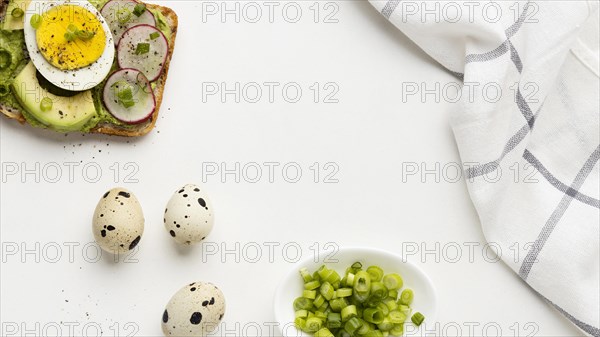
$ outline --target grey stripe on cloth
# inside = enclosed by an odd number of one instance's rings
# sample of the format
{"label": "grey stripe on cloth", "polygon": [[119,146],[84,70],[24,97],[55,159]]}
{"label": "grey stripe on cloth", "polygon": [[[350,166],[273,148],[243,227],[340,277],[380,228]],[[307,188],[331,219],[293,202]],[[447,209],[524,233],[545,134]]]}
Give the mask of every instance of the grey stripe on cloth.
{"label": "grey stripe on cloth", "polygon": [[522,63],[519,55],[513,44],[508,40],[508,42],[510,49],[511,55],[511,59],[516,67],[519,73],[522,73],[523,65]]}
{"label": "grey stripe on cloth", "polygon": [[450,73],[461,80],[462,81],[464,81],[464,73],[452,71],[453,70],[449,70]]}
{"label": "grey stripe on cloth", "polygon": [[495,49],[491,51],[485,53],[477,54],[471,54],[467,55],[465,59],[465,63],[479,62],[483,62],[492,60],[497,58],[505,54],[508,50],[507,44],[508,40],[506,40]]}
{"label": "grey stripe on cloth", "polygon": [[383,16],[389,19],[392,13],[393,13],[400,2],[400,0],[389,0],[385,5],[381,12]]}
{"label": "grey stripe on cloth", "polygon": [[499,165],[501,160],[521,142],[529,132],[530,129],[528,124],[525,124],[516,134],[512,136],[506,144],[501,155],[497,160],[480,165],[470,167],[466,170],[466,174],[467,178],[472,178],[493,172],[497,169]]}
{"label": "grey stripe on cloth", "polygon": [[[466,63],[477,62],[483,62],[492,60],[497,58],[503,55],[510,49],[511,53],[511,57],[515,63],[515,64],[521,73],[522,65],[520,59],[516,50],[512,45],[509,40],[513,36],[518,32],[521,27],[527,16],[528,10],[530,4],[529,0],[525,5],[517,21],[513,23],[510,27],[505,30],[505,34],[507,38],[504,42],[495,49],[489,52],[478,54],[470,54],[466,56]],[[518,63],[515,62],[515,58],[518,59]]]}
{"label": "grey stripe on cloth", "polygon": [[531,109],[526,101],[523,97],[520,90],[520,87],[518,87],[516,97],[516,102],[518,107],[522,114],[525,118],[530,128],[532,129],[535,122],[535,117],[532,112]]}
{"label": "grey stripe on cloth", "polygon": [[527,2],[524,6],[523,10],[515,23],[505,30],[505,34],[507,38],[510,38],[516,34],[519,30],[527,17],[528,11],[530,5],[530,1],[527,1]]}
{"label": "grey stripe on cloth", "polygon": [[[531,114],[531,110],[528,104],[523,98],[519,88],[517,95],[517,105],[527,121],[527,124],[520,129],[516,134],[511,137],[505,146],[501,155],[497,160],[481,165],[471,167],[466,170],[466,174],[468,178],[472,178],[493,172],[498,168],[500,161],[522,141],[532,128],[539,111],[534,115]],[[522,72],[523,66],[521,59],[516,49],[509,39],[516,34],[522,25],[526,17],[529,4],[529,0],[525,5],[523,10],[518,20],[505,30],[505,34],[507,38],[499,48],[501,48],[505,51],[497,56],[499,56],[505,53],[507,49],[510,49],[511,55],[511,59],[520,74]],[[509,48],[506,48],[507,44]]]}
{"label": "grey stripe on cloth", "polygon": [[[520,277],[524,280],[527,280],[529,274],[539,254],[558,223],[564,214],[573,199],[570,195],[565,193],[559,204],[550,217],[542,229],[538,237],[530,249],[521,266],[519,272]],[[585,180],[596,164],[600,156],[600,146],[598,146],[585,163],[575,178],[570,188],[577,191],[583,184]]]}
{"label": "grey stripe on cloth", "polygon": [[583,322],[579,320],[551,301],[547,299],[546,300],[551,304],[561,313],[577,326],[582,330],[587,333],[595,337],[600,337],[600,329],[588,324]]}
{"label": "grey stripe on cloth", "polygon": [[[522,64],[519,55],[509,39],[518,32],[526,18],[529,5],[529,0],[525,5],[522,12],[516,22],[513,23],[510,27],[505,30],[506,40],[494,50],[485,53],[477,54],[470,54],[465,57],[465,62],[466,64],[474,62],[483,62],[492,60],[504,55],[507,51],[511,50],[511,58],[520,73],[522,69]],[[401,0],[388,0],[381,11],[382,15],[386,18],[389,19],[400,3]],[[464,80],[464,74],[450,71],[456,76],[462,80]]]}
{"label": "grey stripe on cloth", "polygon": [[550,300],[534,289],[541,297],[555,308],[583,331],[595,337],[600,337],[600,329],[581,321],[554,303]]}
{"label": "grey stripe on cloth", "polygon": [[600,209],[600,200],[589,196],[578,191],[568,186],[559,180],[550,173],[544,166],[532,153],[527,150],[526,149],[522,157],[526,160],[539,172],[540,172],[545,179],[558,190],[564,193],[581,202]]}
{"label": "grey stripe on cloth", "polygon": [[[530,129],[529,122],[520,128],[508,141],[505,145],[503,151],[497,160],[480,165],[473,166],[468,168],[465,172],[467,178],[474,178],[486,174],[490,173],[496,170],[501,162],[507,154],[515,148],[525,137],[529,133]],[[537,118],[543,106],[542,104],[535,113],[534,118]]]}

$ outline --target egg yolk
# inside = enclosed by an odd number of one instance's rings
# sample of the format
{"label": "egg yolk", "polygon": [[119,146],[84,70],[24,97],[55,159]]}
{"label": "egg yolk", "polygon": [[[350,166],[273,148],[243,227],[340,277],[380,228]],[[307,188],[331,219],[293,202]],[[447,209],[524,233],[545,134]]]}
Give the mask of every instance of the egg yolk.
{"label": "egg yolk", "polygon": [[85,67],[97,61],[103,53],[106,46],[106,36],[100,20],[91,12],[79,6],[65,4],[52,7],[42,15],[42,21],[36,32],[36,39],[38,48],[46,60],[55,67],[64,70],[73,70]]}

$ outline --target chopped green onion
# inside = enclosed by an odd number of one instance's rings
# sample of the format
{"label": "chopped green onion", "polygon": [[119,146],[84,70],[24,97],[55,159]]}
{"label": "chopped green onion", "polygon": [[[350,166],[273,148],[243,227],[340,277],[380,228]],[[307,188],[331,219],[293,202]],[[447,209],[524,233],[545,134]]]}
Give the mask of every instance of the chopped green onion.
{"label": "chopped green onion", "polygon": [[414,296],[413,291],[410,289],[407,289],[403,290],[400,296],[399,303],[405,305],[409,305],[412,303]]}
{"label": "chopped green onion", "polygon": [[353,300],[356,301],[361,304],[365,302],[369,299],[369,294],[368,292],[362,293],[360,293],[356,291],[354,291],[352,297]]}
{"label": "chopped green onion", "polygon": [[305,319],[300,317],[296,317],[294,321],[295,326],[299,329],[303,331],[305,331],[306,327],[306,321]]}
{"label": "chopped green onion", "polygon": [[380,302],[388,296],[388,291],[384,284],[380,282],[374,282],[371,284],[370,295],[370,299],[375,301]]}
{"label": "chopped green onion", "polygon": [[356,332],[357,334],[362,335],[366,334],[368,332],[373,329],[373,328],[372,324],[361,319],[359,319],[362,325],[361,326]]}
{"label": "chopped green onion", "polygon": [[69,24],[67,27],[67,31],[74,33],[75,33],[79,30],[78,29],[74,24]]}
{"label": "chopped green onion", "polygon": [[389,318],[391,323],[395,324],[399,324],[404,323],[406,319],[406,315],[399,311],[395,310],[392,310],[388,315]]}
{"label": "chopped green onion", "polygon": [[351,288],[340,288],[336,290],[335,296],[338,298],[348,297],[352,295],[353,291],[353,289]]}
{"label": "chopped green onion", "polygon": [[131,10],[125,7],[124,7],[117,9],[116,15],[117,19],[120,24],[124,24],[128,22],[131,18],[132,12],[131,14]]}
{"label": "chopped green onion", "polygon": [[24,11],[20,8],[16,7],[11,11],[11,15],[15,18],[19,18],[23,17],[24,13]]}
{"label": "chopped green onion", "polygon": [[77,30],[75,34],[77,38],[81,39],[79,40],[87,41],[94,37],[95,36],[95,32],[93,32],[85,30]]}
{"label": "chopped green onion", "polygon": [[320,287],[321,283],[319,282],[321,281],[316,280],[312,281],[305,283],[304,288],[307,290],[314,290]]}
{"label": "chopped green onion", "polygon": [[383,319],[383,320],[381,323],[377,324],[377,327],[382,331],[387,331],[391,330],[394,326],[394,324],[389,321],[391,320],[387,317]]}
{"label": "chopped green onion", "polygon": [[368,308],[363,311],[363,319],[366,321],[374,324],[378,324],[382,322],[385,317],[385,316],[382,311],[378,308]]}
{"label": "chopped green onion", "polygon": [[411,321],[417,326],[420,326],[424,320],[425,319],[424,315],[419,312],[417,312],[411,317]]}
{"label": "chopped green onion", "polygon": [[383,282],[386,287],[390,290],[395,290],[400,289],[403,285],[403,281],[399,274],[388,274],[383,277]]}
{"label": "chopped green onion", "polygon": [[146,6],[143,4],[140,3],[136,4],[134,8],[133,13],[134,14],[138,17],[140,17],[146,10]]}
{"label": "chopped green onion", "polygon": [[341,281],[341,277],[340,276],[335,270],[331,270],[331,272],[327,278],[327,281],[331,283],[331,284],[335,284],[340,282]]}
{"label": "chopped green onion", "polygon": [[[300,268],[300,274],[303,279],[304,283],[308,283],[308,282],[312,281],[312,277],[308,270],[306,268],[302,268],[301,270]],[[151,35],[152,37],[152,34]]]}
{"label": "chopped green onion", "polygon": [[310,317],[306,320],[306,324],[305,331],[310,332],[314,333],[321,329],[323,322],[320,318],[316,317]]}
{"label": "chopped green onion", "polygon": [[[400,275],[395,273],[385,274],[379,266],[371,266],[363,271],[361,262],[357,262],[347,268],[343,278],[334,270],[323,265],[311,274],[307,268],[301,268],[300,272],[304,285],[302,295],[294,301],[295,318],[294,323],[298,329],[315,337],[377,337],[400,336],[404,333],[404,324],[410,316],[414,325],[419,325],[424,321],[424,316],[417,312],[411,317],[412,310],[410,306],[413,301],[414,294],[411,289],[405,289],[398,295],[403,285],[403,281]],[[123,97],[126,101],[129,97]]]}
{"label": "chopped green onion", "polygon": [[128,82],[124,81],[118,81],[112,85],[112,89],[116,91],[117,102],[126,108],[129,108],[135,105],[133,98],[133,90],[131,86]]}
{"label": "chopped green onion", "polygon": [[40,107],[41,111],[46,112],[51,110],[53,105],[53,100],[48,97],[44,97],[41,101],[40,103]]}
{"label": "chopped green onion", "polygon": [[362,325],[361,320],[356,317],[350,317],[346,322],[344,326],[345,330],[353,336]]}
{"label": "chopped green onion", "polygon": [[330,304],[331,309],[335,312],[341,312],[347,305],[348,307],[348,303],[345,298],[336,298],[331,301]]}
{"label": "chopped green onion", "polygon": [[334,287],[328,282],[326,282],[322,284],[320,288],[320,294],[328,301],[332,299],[335,293]]}
{"label": "chopped green onion", "polygon": [[30,20],[30,24],[34,29],[38,29],[40,26],[42,22],[42,16],[38,14],[33,14],[35,15],[32,15]]}
{"label": "chopped green onion", "polygon": [[355,316],[357,316],[357,309],[355,305],[349,305],[344,308],[341,310],[342,321],[347,321],[351,318]]}
{"label": "chopped green onion", "polygon": [[[325,301],[321,306],[316,309],[318,309],[317,312],[325,313],[328,310],[329,306],[329,302]],[[324,314],[322,318],[325,319],[326,317],[325,318]]]}
{"label": "chopped green onion", "polygon": [[354,286],[355,274],[352,273],[348,273],[346,276],[346,285],[350,287]]}
{"label": "chopped green onion", "polygon": [[75,25],[71,24],[67,25],[67,30],[64,34],[64,38],[69,42],[73,41],[77,38],[83,41],[85,41],[89,40],[95,36],[95,32],[88,31],[86,30],[82,30],[78,29]]}
{"label": "chopped green onion", "polygon": [[322,328],[315,333],[315,337],[334,337],[333,333],[328,329],[326,328]]}
{"label": "chopped green onion", "polygon": [[64,34],[64,38],[69,42],[74,41],[76,37],[76,34],[78,30],[76,26],[72,24],[69,24],[67,28],[67,30]]}
{"label": "chopped green onion", "polygon": [[310,310],[313,306],[313,301],[312,301],[309,299],[302,297],[300,297],[296,299],[293,304],[294,308],[295,311],[304,310]]}
{"label": "chopped green onion", "polygon": [[299,310],[295,312],[295,318],[304,318],[308,317],[308,310]]}
{"label": "chopped green onion", "polygon": [[404,333],[404,325],[402,324],[396,324],[390,331],[390,335],[395,336],[402,336]]}
{"label": "chopped green onion", "polygon": [[384,335],[382,331],[378,330],[370,330],[364,335],[362,336],[367,337],[384,337]]}
{"label": "chopped green onion", "polygon": [[317,271],[319,275],[321,280],[327,281],[327,280],[329,277],[334,271],[323,266],[324,267]]}
{"label": "chopped green onion", "polygon": [[64,35],[65,40],[67,40],[69,42],[74,41],[76,36],[74,36],[76,35],[70,32],[65,32]]}
{"label": "chopped green onion", "polygon": [[314,306],[318,308],[322,306],[325,302],[325,299],[320,293],[313,302]]}
{"label": "chopped green onion", "polygon": [[333,329],[340,328],[342,325],[341,313],[329,313],[327,316],[327,328],[329,328]]}
{"label": "chopped green onion", "polygon": [[407,317],[411,315],[412,310],[409,306],[400,304],[402,305],[399,305],[398,310],[404,314]]}
{"label": "chopped green onion", "polygon": [[[154,40],[158,38],[159,36],[160,38],[160,33],[158,32],[154,32],[150,34],[149,37],[152,40]],[[305,267],[304,269],[306,269]]]}
{"label": "chopped green onion", "polygon": [[396,310],[398,307],[398,305],[395,299],[390,297],[387,298],[383,300],[383,304],[385,304],[389,310]]}
{"label": "chopped green onion", "polygon": [[355,276],[354,284],[354,288],[355,292],[360,293],[368,293],[370,289],[371,281],[371,279],[368,273],[364,271],[359,271]]}
{"label": "chopped green onion", "polygon": [[314,313],[314,317],[316,317],[322,320],[323,321],[327,319],[327,314],[324,313],[324,310],[319,309]]}
{"label": "chopped green onion", "polygon": [[388,315],[390,311],[388,307],[384,303],[380,303],[376,306],[381,312],[382,310],[383,315],[386,316]]}
{"label": "chopped green onion", "polygon": [[383,271],[380,267],[376,266],[371,266],[367,268],[367,271],[370,276],[371,276],[371,280],[375,282],[380,281],[383,277]]}
{"label": "chopped green onion", "polygon": [[138,55],[142,54],[146,54],[149,52],[150,48],[150,44],[148,43],[138,43],[136,47],[135,54]]}
{"label": "chopped green onion", "polygon": [[305,290],[303,291],[303,295],[302,297],[314,300],[316,297],[317,292],[314,290]]}

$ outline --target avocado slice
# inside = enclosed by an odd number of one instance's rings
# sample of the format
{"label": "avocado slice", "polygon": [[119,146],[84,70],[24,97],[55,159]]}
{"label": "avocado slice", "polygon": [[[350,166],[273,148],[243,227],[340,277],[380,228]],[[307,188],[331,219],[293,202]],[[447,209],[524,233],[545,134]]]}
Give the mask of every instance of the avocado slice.
{"label": "avocado slice", "polygon": [[24,29],[24,15],[18,18],[13,17],[12,12],[15,8],[20,8],[24,13],[32,0],[10,0],[9,4],[8,4],[5,16],[3,21],[1,25],[0,25],[2,29],[7,30],[19,30]]}
{"label": "avocado slice", "polygon": [[[14,80],[12,84],[12,89],[19,103],[38,121],[48,127],[60,131],[79,131],[96,113],[91,90],[84,91],[71,97],[58,96],[49,92],[40,85],[36,76],[36,70],[32,62],[29,62]],[[46,111],[42,111],[40,104],[45,96],[52,100],[52,106],[50,110]]]}

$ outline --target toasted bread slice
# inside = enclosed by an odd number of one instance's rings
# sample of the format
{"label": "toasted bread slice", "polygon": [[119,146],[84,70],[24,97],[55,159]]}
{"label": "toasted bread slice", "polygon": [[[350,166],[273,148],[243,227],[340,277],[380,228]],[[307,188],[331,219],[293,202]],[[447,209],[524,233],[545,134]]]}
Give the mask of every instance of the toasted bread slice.
{"label": "toasted bread slice", "polygon": [[[175,46],[178,24],[178,18],[175,12],[169,8],[153,4],[146,4],[147,8],[160,11],[163,15],[172,32],[166,61],[162,72],[159,78],[155,81],[156,85],[154,90],[154,94],[156,99],[156,106],[151,118],[147,121],[138,125],[130,126],[126,128],[110,123],[100,123],[89,132],[129,137],[135,137],[144,135],[148,133],[153,129],[158,117],[159,112],[163,97],[163,94],[167,79],[170,63]],[[9,118],[16,120],[22,124],[28,123],[25,118],[19,110],[11,107],[3,106],[0,102],[0,112]],[[1,7],[6,5],[6,1],[0,1],[0,14],[6,9]]]}

